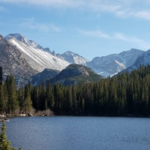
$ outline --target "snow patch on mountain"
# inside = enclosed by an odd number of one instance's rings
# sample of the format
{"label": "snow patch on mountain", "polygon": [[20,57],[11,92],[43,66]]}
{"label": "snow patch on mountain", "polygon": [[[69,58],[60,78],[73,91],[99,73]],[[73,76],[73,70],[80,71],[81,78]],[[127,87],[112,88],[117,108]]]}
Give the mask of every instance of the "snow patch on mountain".
{"label": "snow patch on mountain", "polygon": [[[65,68],[70,64],[79,64],[84,65],[89,67],[97,73],[105,77],[112,76],[134,64],[138,57],[144,53],[143,51],[135,49],[132,49],[128,51],[124,51],[118,54],[113,54],[105,56],[100,57],[96,57],[91,61],[89,61],[83,57],[70,51],[68,51],[62,54],[56,54],[55,51],[51,52],[49,48],[44,48],[38,44],[31,40],[27,40],[23,35],[19,34],[15,33],[17,34],[10,34],[4,38],[17,47],[23,55],[22,57],[25,58],[25,59],[32,68],[39,72],[43,71],[46,68],[57,70],[61,70]],[[149,64],[149,54],[145,54],[142,59],[141,57],[139,61],[139,62],[144,60],[144,64]],[[135,68],[136,66],[132,67]]]}
{"label": "snow patch on mountain", "polygon": [[14,38],[17,39],[17,40],[22,42],[26,44],[28,44],[28,40],[22,35],[17,33],[13,34],[10,34],[5,37],[6,41],[7,40]]}
{"label": "snow patch on mountain", "polygon": [[130,49],[132,50],[122,52],[118,54],[113,54],[105,56],[99,57],[95,57],[92,61],[88,62],[87,61],[87,66],[91,68],[97,73],[101,75],[106,77],[115,75],[121,71],[132,65],[141,54],[144,53],[143,51],[135,49]]}
{"label": "snow patch on mountain", "polygon": [[68,62],[58,57],[53,55],[49,52],[43,51],[45,50],[33,41],[29,40],[28,40],[24,37],[21,34],[20,36],[15,34],[11,34],[7,36],[6,37],[6,38],[9,42],[10,43],[15,46],[22,52],[23,56],[27,61],[31,67],[39,72],[43,71],[46,68],[57,70],[61,70],[67,67],[69,64]]}
{"label": "snow patch on mountain", "polygon": [[79,55],[74,53],[70,51],[68,51],[64,53],[61,55],[62,58],[71,64],[80,64],[85,65],[88,61],[88,60]]}
{"label": "snow patch on mountain", "polygon": [[140,55],[139,56],[136,60],[134,64],[122,71],[123,72],[130,72],[136,69],[137,69],[142,65],[146,66],[150,64],[150,50],[149,50],[145,52]]}
{"label": "snow patch on mountain", "polygon": [[114,60],[116,63],[117,64],[119,64],[117,65],[123,68],[126,68],[124,64],[119,62],[120,61]]}
{"label": "snow patch on mountain", "polygon": [[21,42],[27,45],[37,49],[42,49],[43,51],[43,47],[31,40],[27,40],[23,35],[16,33],[14,34],[10,34],[5,37],[6,40],[15,39],[16,39]]}

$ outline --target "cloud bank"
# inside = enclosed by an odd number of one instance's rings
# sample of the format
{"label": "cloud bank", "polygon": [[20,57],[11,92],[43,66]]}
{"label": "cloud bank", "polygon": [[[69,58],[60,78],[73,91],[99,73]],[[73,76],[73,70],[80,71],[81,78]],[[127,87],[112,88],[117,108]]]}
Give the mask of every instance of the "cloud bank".
{"label": "cloud bank", "polygon": [[134,36],[129,35],[125,35],[121,33],[118,33],[108,34],[100,30],[94,30],[90,31],[78,29],[79,33],[82,35],[93,38],[93,37],[98,38],[108,39],[113,40],[113,39],[118,40],[125,42],[134,44],[144,49],[149,49],[150,45],[150,43],[146,41],[144,41],[144,40]]}
{"label": "cloud bank", "polygon": [[43,32],[47,32],[52,31],[59,32],[60,30],[61,29],[52,23],[42,23],[36,22],[34,18],[25,18],[27,19],[22,19],[22,22],[20,24],[21,27],[28,28],[30,29],[39,31]]}
{"label": "cloud bank", "polygon": [[[148,0],[125,0],[114,0],[116,1],[108,0],[67,0],[0,0],[1,3],[9,3],[23,5],[21,4],[26,4],[42,6],[48,7],[59,8],[59,9],[63,8],[78,9],[82,9],[86,11],[100,12],[111,13],[118,17],[125,18],[132,17],[141,19],[150,20],[150,13],[149,9],[150,5],[150,1]],[[0,6],[0,10],[2,9]]]}

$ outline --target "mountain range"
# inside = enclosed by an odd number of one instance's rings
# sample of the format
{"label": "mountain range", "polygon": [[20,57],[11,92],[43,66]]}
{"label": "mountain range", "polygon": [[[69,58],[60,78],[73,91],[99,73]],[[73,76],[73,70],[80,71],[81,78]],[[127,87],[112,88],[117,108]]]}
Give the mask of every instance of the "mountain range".
{"label": "mountain range", "polygon": [[[31,40],[26,39],[23,35],[19,34],[8,34],[5,38],[0,35],[0,64],[3,68],[3,79],[10,73],[14,75],[17,82],[17,84],[25,84],[30,81],[35,85],[40,83],[40,81],[47,80],[51,81],[52,83],[56,82],[65,83],[71,83],[75,82],[76,77],[76,72],[81,71],[79,77],[81,74],[85,77],[90,71],[89,70],[90,67],[96,74],[102,75],[95,78],[100,80],[101,76],[106,77],[115,75],[120,72],[129,71],[136,69],[141,65],[148,65],[150,62],[150,50],[145,52],[141,50],[136,49],[132,49],[127,51],[124,51],[118,54],[113,54],[105,56],[99,57],[98,56],[94,58],[90,61],[83,57],[70,51],[68,51],[62,54],[56,54],[53,50],[53,52],[48,48],[44,48],[35,42]],[[72,64],[77,64],[74,66],[70,65]],[[73,69],[77,70],[74,73]],[[69,81],[65,81],[64,79],[68,80],[69,77]],[[68,76],[69,73],[72,76]],[[84,73],[87,71],[88,73]]]}
{"label": "mountain range", "polygon": [[118,54],[113,54],[106,56],[99,57],[95,57],[92,61],[88,62],[87,65],[88,66],[91,68],[97,73],[101,75],[106,77],[111,76],[112,76],[129,67],[135,62],[138,57],[139,56],[143,53],[144,53],[143,51],[136,49],[130,49],[132,50],[122,52]]}
{"label": "mountain range", "polygon": [[26,59],[24,57],[22,53],[14,46],[9,43],[5,38],[0,35],[0,65],[3,69],[3,80],[5,80],[7,76],[8,75],[12,74],[14,75],[16,80],[18,84],[26,84],[31,80],[31,76],[38,73],[38,72],[31,67],[28,63]]}
{"label": "mountain range", "polygon": [[58,70],[62,70],[63,69],[69,65],[69,63],[63,59],[52,54],[50,51],[48,52],[43,48],[39,45],[34,42],[35,41],[28,40],[23,36],[19,34],[10,34],[4,38],[10,43],[10,44],[15,46],[22,54],[23,56],[27,61],[30,67],[31,67],[35,70],[39,72],[43,71],[46,68]]}

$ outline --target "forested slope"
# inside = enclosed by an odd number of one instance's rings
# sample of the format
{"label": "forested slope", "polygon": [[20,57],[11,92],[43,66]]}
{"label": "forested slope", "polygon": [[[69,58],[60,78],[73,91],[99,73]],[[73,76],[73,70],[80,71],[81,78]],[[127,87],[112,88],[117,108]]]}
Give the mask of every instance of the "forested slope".
{"label": "forested slope", "polygon": [[130,73],[124,73],[117,76],[111,78],[103,79],[99,82],[85,83],[83,82],[79,85],[67,86],[63,86],[59,84],[55,84],[53,87],[50,83],[47,87],[45,84],[43,84],[35,87],[30,84],[23,88],[23,87],[17,90],[15,88],[15,84],[13,76],[8,77],[4,84],[0,86],[0,113],[14,113],[18,111],[28,113],[33,108],[38,111],[39,110],[43,110],[50,109],[55,112],[56,115],[82,115],[105,116],[150,116],[150,66],[145,67],[141,65],[140,69],[134,71]]}

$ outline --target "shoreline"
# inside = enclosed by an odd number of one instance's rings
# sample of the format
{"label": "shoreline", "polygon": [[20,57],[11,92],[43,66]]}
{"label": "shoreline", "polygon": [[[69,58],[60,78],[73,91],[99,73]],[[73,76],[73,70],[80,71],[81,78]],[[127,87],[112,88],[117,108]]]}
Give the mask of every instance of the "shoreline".
{"label": "shoreline", "polygon": [[108,118],[106,117],[111,118],[121,118],[119,117],[124,118],[150,118],[150,116],[136,116],[132,115],[120,116],[107,116],[109,115],[105,116],[91,115],[43,115],[39,114],[41,115],[37,114],[33,114],[35,115],[32,114],[28,115],[30,114],[19,114],[17,115],[13,114],[13,115],[9,114],[10,115],[0,115],[0,123],[2,120],[6,120],[6,121],[10,119],[10,118],[21,117],[104,117]]}

